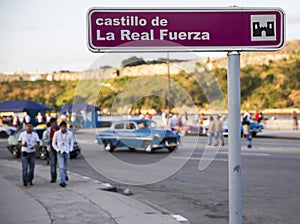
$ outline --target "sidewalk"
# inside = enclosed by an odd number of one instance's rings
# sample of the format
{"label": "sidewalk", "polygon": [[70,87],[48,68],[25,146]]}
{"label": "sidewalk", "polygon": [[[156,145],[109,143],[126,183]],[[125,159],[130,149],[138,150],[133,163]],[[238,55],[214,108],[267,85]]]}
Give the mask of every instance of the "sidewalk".
{"label": "sidewalk", "polygon": [[257,138],[270,138],[287,139],[292,139],[290,140],[296,139],[300,140],[300,130],[270,130],[266,129],[259,133],[257,134]]}
{"label": "sidewalk", "polygon": [[34,186],[23,187],[21,179],[21,163],[16,161],[0,160],[0,187],[1,191],[0,198],[0,223],[11,224],[15,224],[19,223],[26,224],[38,224],[42,223],[61,224],[93,223],[106,224],[138,224],[142,223],[153,224],[171,224],[188,223],[178,221],[169,214],[163,214],[149,206],[127,196],[116,193],[100,190],[103,188],[103,184],[73,173],[69,173],[70,180],[66,188],[59,187],[58,183],[49,184],[49,167],[40,165],[36,165],[35,172]]}

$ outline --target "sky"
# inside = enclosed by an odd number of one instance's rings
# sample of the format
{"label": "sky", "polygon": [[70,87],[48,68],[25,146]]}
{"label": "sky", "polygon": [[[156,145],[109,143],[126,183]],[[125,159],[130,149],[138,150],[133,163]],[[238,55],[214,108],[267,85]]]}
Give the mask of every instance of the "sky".
{"label": "sky", "polygon": [[[92,7],[125,7],[124,0],[112,0],[108,1],[96,0],[7,0],[0,0],[0,53],[0,73],[29,72],[47,72],[64,70],[79,71],[87,70],[100,56],[105,61],[105,57],[98,53],[93,53],[88,50],[86,34],[86,12]],[[227,7],[235,5],[242,7],[280,7],[286,12],[286,40],[293,40],[300,39],[300,17],[298,0],[286,0],[282,1],[270,0],[217,0],[203,1],[187,0],[183,1],[175,0],[152,0],[150,4],[143,4],[141,0],[128,1],[126,3],[126,7],[150,6],[155,7]],[[226,54],[204,52],[196,55],[206,57],[225,56]],[[107,65],[119,66],[108,60]]]}

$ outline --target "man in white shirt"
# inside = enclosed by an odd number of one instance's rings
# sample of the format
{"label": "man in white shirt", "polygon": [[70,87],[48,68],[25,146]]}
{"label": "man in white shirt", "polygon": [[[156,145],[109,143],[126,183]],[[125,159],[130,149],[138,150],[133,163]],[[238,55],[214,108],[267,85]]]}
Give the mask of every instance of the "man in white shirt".
{"label": "man in white shirt", "polygon": [[35,132],[33,132],[33,126],[31,122],[30,122],[25,125],[26,131],[22,132],[19,137],[18,140],[19,144],[23,147],[21,148],[22,156],[22,173],[23,185],[27,187],[28,184],[33,185],[32,181],[34,177],[34,171],[36,155],[36,148],[38,148],[40,144],[39,135]]}
{"label": "man in white shirt", "polygon": [[68,180],[67,170],[70,158],[70,153],[73,149],[74,142],[73,138],[73,134],[71,131],[67,130],[67,125],[65,121],[60,122],[60,130],[55,132],[53,137],[52,144],[53,148],[57,151],[57,157],[60,170],[60,185],[61,187],[65,187]]}

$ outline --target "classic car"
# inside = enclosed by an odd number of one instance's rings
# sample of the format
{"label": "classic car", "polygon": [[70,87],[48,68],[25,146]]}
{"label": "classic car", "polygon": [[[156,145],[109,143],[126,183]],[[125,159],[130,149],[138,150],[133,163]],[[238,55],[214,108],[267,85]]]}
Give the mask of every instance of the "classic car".
{"label": "classic car", "polygon": [[96,135],[96,140],[98,144],[103,144],[105,150],[109,152],[113,152],[115,148],[120,147],[126,147],[132,150],[139,148],[143,149],[147,152],[153,152],[158,149],[167,148],[170,152],[174,151],[177,147],[179,143],[179,136],[174,133],[173,131],[160,128],[158,128],[156,124],[153,120],[143,119],[132,119],[128,120],[124,120],[118,121],[113,122],[110,128],[106,130],[98,132]]}
{"label": "classic car", "polygon": [[[24,129],[21,129],[21,130],[15,133],[14,135],[10,135],[8,138],[8,143],[7,147],[8,149],[12,154],[15,158],[19,158],[21,154],[21,147],[18,143],[18,140],[20,133],[24,131]],[[45,159],[48,157],[48,153],[46,145],[45,146],[42,140],[43,132],[47,129],[45,128],[34,128],[34,130],[38,135],[40,139],[40,146],[36,151],[36,157],[38,157],[41,159]],[[74,143],[73,150],[70,155],[70,158],[75,158],[80,154],[81,150],[77,142],[75,141]]]}
{"label": "classic car", "polygon": [[[257,133],[262,132],[263,128],[264,129],[263,125],[255,121],[252,121],[251,119],[250,124],[250,132],[254,138],[257,134]],[[223,120],[223,134],[224,136],[228,136],[228,119],[226,116]],[[243,136],[243,131],[244,133],[243,129],[242,122],[241,125],[241,136]]]}

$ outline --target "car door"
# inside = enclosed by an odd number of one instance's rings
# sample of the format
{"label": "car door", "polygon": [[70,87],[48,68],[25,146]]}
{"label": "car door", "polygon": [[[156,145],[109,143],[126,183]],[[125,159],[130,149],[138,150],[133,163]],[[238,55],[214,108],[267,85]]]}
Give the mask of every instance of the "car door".
{"label": "car door", "polygon": [[125,145],[129,148],[137,148],[141,147],[141,141],[138,136],[138,130],[137,126],[135,122],[127,122],[125,125],[125,129],[124,134],[122,140]]}
{"label": "car door", "polygon": [[125,129],[125,123],[123,122],[117,122],[119,123],[115,123],[113,127],[113,131],[115,136],[114,135],[115,140],[112,142],[116,142],[116,146],[121,147],[123,146],[123,139],[125,135],[124,130],[125,132],[124,127]]}

